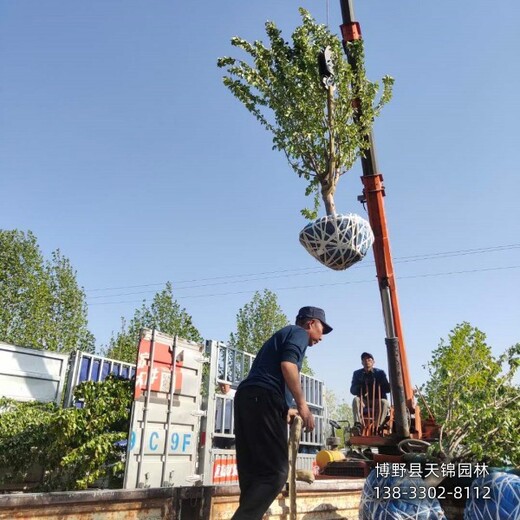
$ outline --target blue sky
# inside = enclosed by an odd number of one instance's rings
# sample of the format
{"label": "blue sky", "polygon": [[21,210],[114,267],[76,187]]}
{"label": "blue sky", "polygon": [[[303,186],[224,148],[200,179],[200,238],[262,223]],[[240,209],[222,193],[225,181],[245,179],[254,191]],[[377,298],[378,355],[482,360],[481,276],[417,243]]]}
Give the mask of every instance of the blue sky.
{"label": "blue sky", "polygon": [[[34,231],[45,254],[59,247],[71,260],[88,295],[90,326],[100,347],[119,326],[120,316],[130,317],[143,298],[150,298],[167,280],[205,338],[225,340],[234,329],[237,310],[250,300],[254,291],[269,288],[277,293],[282,307],[291,320],[301,305],[322,305],[335,331],[308,354],[316,374],[341,398],[346,398],[352,371],[360,366],[359,353],[371,350],[379,367],[386,367],[383,323],[372,255],[357,266],[339,273],[322,268],[299,246],[298,233],[305,223],[298,211],[305,206],[304,187],[279,153],[271,151],[271,138],[221,84],[221,72],[216,66],[217,57],[237,53],[228,43],[233,35],[262,40],[264,21],[275,20],[288,38],[298,21],[298,6],[307,7],[319,21],[326,21],[326,1],[197,2],[114,0],[92,0],[85,2],[26,0],[22,2],[0,0],[0,226]],[[374,80],[387,73],[395,77],[394,97],[374,126],[379,165],[387,187],[386,205],[408,356],[414,385],[426,381],[423,366],[438,343],[457,323],[468,321],[485,332],[496,353],[519,341],[520,238],[517,172],[520,66],[520,6],[512,0],[447,2],[359,0],[354,7],[365,38],[368,75]],[[366,214],[356,199],[361,190],[359,164],[341,182],[336,198],[338,211]],[[339,3],[330,1],[329,26],[336,31],[341,22]]]}

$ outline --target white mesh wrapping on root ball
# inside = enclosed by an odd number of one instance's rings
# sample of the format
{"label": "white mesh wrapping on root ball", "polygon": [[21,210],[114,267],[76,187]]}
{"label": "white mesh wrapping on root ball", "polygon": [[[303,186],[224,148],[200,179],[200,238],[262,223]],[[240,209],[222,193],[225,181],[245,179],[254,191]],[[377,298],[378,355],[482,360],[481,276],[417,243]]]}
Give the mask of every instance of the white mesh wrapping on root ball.
{"label": "white mesh wrapping on root ball", "polygon": [[300,233],[300,242],[307,251],[322,264],[334,270],[344,270],[363,259],[375,240],[373,233],[368,222],[357,214],[350,213],[345,215],[328,216],[322,217],[308,224]]}
{"label": "white mesh wrapping on root ball", "polygon": [[385,477],[378,475],[376,470],[372,470],[365,482],[359,510],[359,520],[446,520],[446,516],[437,498],[428,498],[427,493],[423,493],[426,487],[425,481],[418,477],[412,477],[406,474],[402,476],[389,476]]}
{"label": "white mesh wrapping on root ball", "polygon": [[464,510],[464,520],[516,520],[520,519],[520,477],[513,474],[502,472],[494,472],[486,476],[475,479],[471,485],[471,497],[468,501]]}

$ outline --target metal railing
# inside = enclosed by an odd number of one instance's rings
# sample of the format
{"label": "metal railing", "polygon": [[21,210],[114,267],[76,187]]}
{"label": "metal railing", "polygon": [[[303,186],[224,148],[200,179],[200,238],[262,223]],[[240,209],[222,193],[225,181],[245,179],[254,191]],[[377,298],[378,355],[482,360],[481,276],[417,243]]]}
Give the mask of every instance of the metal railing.
{"label": "metal railing", "polygon": [[[236,467],[236,456],[234,448],[234,420],[232,410],[233,397],[220,393],[218,387],[219,383],[228,383],[235,389],[249,372],[255,356],[230,347],[221,342],[210,341],[206,342],[206,354],[209,359],[209,372],[207,380],[207,392],[202,407],[206,413],[202,420],[199,456],[199,473],[203,473],[203,485],[235,485],[239,482]],[[315,455],[325,443],[325,429],[326,425],[324,396],[325,390],[323,382],[309,375],[301,374],[302,389],[310,409],[315,419],[315,428],[312,432],[302,433],[297,464],[298,469],[312,469]]]}
{"label": "metal railing", "polygon": [[74,351],[71,355],[69,363],[69,367],[68,378],[64,401],[64,407],[70,407],[74,405],[73,396],[75,387],[81,383],[87,381],[91,381],[98,382],[103,381],[111,374],[130,379],[134,377],[136,370],[136,365],[80,351]]}

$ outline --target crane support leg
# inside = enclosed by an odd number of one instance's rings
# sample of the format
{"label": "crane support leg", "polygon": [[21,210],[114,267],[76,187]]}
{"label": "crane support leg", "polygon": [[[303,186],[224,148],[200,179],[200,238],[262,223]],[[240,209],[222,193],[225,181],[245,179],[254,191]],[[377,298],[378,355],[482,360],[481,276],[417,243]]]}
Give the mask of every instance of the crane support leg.
{"label": "crane support leg", "polygon": [[410,437],[410,430],[409,415],[407,410],[404,391],[402,383],[403,379],[403,375],[400,366],[399,342],[397,337],[387,338],[385,340],[387,352],[391,389],[393,398],[395,425],[395,432],[399,438],[404,439]]}

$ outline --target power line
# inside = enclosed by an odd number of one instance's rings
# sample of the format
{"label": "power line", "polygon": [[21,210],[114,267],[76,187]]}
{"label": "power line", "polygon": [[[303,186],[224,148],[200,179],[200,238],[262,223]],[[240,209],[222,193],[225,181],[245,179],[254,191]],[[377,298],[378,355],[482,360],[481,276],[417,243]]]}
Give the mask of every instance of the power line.
{"label": "power line", "polygon": [[[243,277],[256,276],[271,274],[283,273],[297,271],[313,271],[324,269],[319,267],[314,267],[310,268],[290,269],[247,274],[239,275],[229,275],[214,277],[178,281],[172,282],[172,285],[176,285],[186,283],[191,283],[203,281],[220,280]],[[92,292],[127,289],[157,286],[162,286],[166,284],[166,282],[162,282],[156,283],[135,285],[131,285],[115,287],[99,288],[86,290],[85,292]]]}
{"label": "power line", "polygon": [[396,263],[403,263],[416,261],[425,259],[450,257],[457,256],[464,256],[468,255],[492,252],[498,252],[520,248],[520,244],[511,244],[509,245],[495,246],[484,248],[480,248],[464,250],[460,250],[445,252],[433,253],[403,257],[400,257],[395,260]]}
{"label": "power line", "polygon": [[[270,276],[254,278],[247,278],[243,280],[214,282],[210,283],[196,285],[192,285],[184,287],[177,287],[174,283],[176,292],[182,290],[199,288],[203,287],[207,287],[226,284],[225,285],[242,283],[282,278],[306,275],[314,273],[296,273],[291,275],[283,274],[278,275],[274,276]],[[89,297],[88,296],[89,300],[103,298],[121,296],[125,296],[141,294],[146,294],[154,291],[152,290],[145,290],[147,291],[142,291],[126,293],[122,293],[109,295],[93,296]]]}
{"label": "power line", "polygon": [[[453,271],[437,273],[427,273],[418,275],[400,276],[399,281],[408,279],[425,278],[443,276],[466,274],[493,271],[519,269],[520,265],[499,267],[475,269],[469,270]],[[274,288],[273,291],[278,291],[300,289],[307,289],[321,287],[359,284],[366,283],[374,283],[374,278],[366,280],[336,282],[320,284],[315,284],[304,286],[298,286]],[[221,293],[207,294],[175,297],[179,300],[191,298],[207,298],[221,296],[226,296],[253,293],[257,290],[253,289],[249,290]],[[124,300],[126,301],[106,302],[100,302],[89,304],[89,306],[100,305],[106,305],[132,303],[142,303],[142,300]]]}
{"label": "power line", "polygon": [[[255,274],[239,275],[230,275],[215,277],[190,280],[178,282],[172,282],[176,291],[206,287],[226,284],[226,285],[266,280],[270,279],[300,276],[322,272],[330,272],[326,268],[322,267],[290,269],[278,271],[269,271]],[[509,245],[495,246],[484,248],[461,250],[400,257],[394,260],[395,263],[407,263],[426,260],[493,252],[502,251],[520,248],[520,244],[511,244]],[[153,291],[153,289],[149,289],[144,291],[131,292],[108,295],[88,296],[89,300],[142,294],[146,294]],[[89,292],[98,291],[127,289],[160,286],[164,286],[166,283],[157,283],[155,284],[146,284],[130,286],[123,286],[115,288],[97,289],[93,289]],[[375,262],[371,261],[354,267],[351,269],[358,269],[374,266]],[[205,280],[212,283],[203,283],[196,285],[190,285],[183,287],[178,287],[178,284],[200,282],[205,282]],[[233,278],[244,278],[241,280],[229,281]]]}

